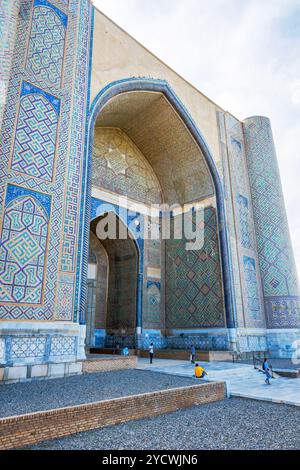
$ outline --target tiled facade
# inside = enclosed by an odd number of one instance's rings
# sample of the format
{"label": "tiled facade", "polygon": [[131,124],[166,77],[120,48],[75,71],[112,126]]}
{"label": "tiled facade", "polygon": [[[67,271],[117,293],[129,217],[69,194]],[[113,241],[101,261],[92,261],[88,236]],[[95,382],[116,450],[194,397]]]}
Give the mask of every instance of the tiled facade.
{"label": "tiled facade", "polygon": [[[92,76],[102,77],[102,70],[96,70],[93,48],[95,10],[89,0],[23,0],[11,2],[3,0],[0,12],[1,49],[0,120],[0,364],[11,365],[73,362],[84,357],[85,325],[86,321],[91,345],[112,345],[118,336],[106,335],[108,324],[96,303],[106,303],[105,283],[109,268],[88,285],[90,222],[103,215],[102,203],[110,203],[112,212],[133,234],[132,243],[137,251],[137,265],[132,303],[137,303],[129,323],[125,317],[119,325],[121,342],[144,348],[153,340],[157,347],[188,348],[191,342],[203,349],[271,350],[275,354],[287,357],[292,355],[300,336],[299,290],[270,125],[268,119],[257,117],[248,119],[243,123],[216,107],[210,118],[211,135],[206,131],[206,139],[217,142],[211,151],[189,106],[181,101],[166,78],[138,78],[126,72],[115,82],[106,82],[103,74],[102,86],[92,90]],[[184,247],[186,240],[163,240],[160,232],[161,218],[155,222],[159,235],[157,240],[143,240],[138,236],[147,221],[142,210],[125,217],[116,200],[119,195],[129,197],[133,203],[193,203],[205,202],[204,247],[200,250],[187,252]],[[108,111],[104,107],[122,94],[121,100]],[[117,301],[126,299],[120,291]],[[135,333],[125,331],[130,324]],[[146,76],[154,76],[150,67]]]}

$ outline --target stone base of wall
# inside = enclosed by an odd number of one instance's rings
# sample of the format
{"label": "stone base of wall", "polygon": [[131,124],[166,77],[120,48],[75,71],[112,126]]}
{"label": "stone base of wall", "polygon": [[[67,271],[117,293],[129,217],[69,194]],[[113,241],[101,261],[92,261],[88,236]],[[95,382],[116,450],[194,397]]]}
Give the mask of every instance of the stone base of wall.
{"label": "stone base of wall", "polygon": [[[195,360],[198,361],[212,362],[213,361],[232,361],[232,356],[229,351],[196,351]],[[168,359],[183,360],[190,361],[190,352],[187,350],[165,349],[160,350],[155,350],[155,358],[160,359]],[[148,350],[139,350],[137,354],[141,357],[149,357]]]}
{"label": "stone base of wall", "polygon": [[224,382],[217,382],[213,383],[205,383],[192,386],[160,391],[138,395],[125,397],[93,403],[41,412],[37,412],[20,416],[0,419],[0,449],[14,449],[44,441],[98,428],[101,428],[134,420],[142,419],[176,411],[184,408],[222,400],[226,398],[226,386]]}
{"label": "stone base of wall", "polygon": [[5,367],[24,366],[50,364],[73,363],[85,359],[85,353],[84,348],[86,332],[86,326],[73,323],[53,322],[13,322],[1,321],[0,342],[0,366]]}
{"label": "stone base of wall", "polygon": [[4,384],[8,383],[25,382],[23,381],[37,380],[67,377],[65,376],[79,375],[83,373],[93,373],[136,368],[137,364],[137,356],[131,356],[126,357],[122,356],[116,356],[109,358],[93,358],[78,362],[68,363],[60,363],[16,366],[4,367],[0,367],[0,383]]}
{"label": "stone base of wall", "polygon": [[298,360],[300,365],[300,329],[267,329],[267,341],[268,349],[272,358],[276,358],[291,359]]}
{"label": "stone base of wall", "polygon": [[150,334],[145,335],[145,331],[140,339],[140,349],[148,349],[152,341],[156,350],[161,349],[189,350],[192,344],[194,345],[196,349],[203,351],[225,351],[229,350],[230,344],[227,329],[221,329],[217,331],[213,329],[211,330],[199,331],[192,334],[187,333],[183,334],[174,330],[166,330],[166,336]]}
{"label": "stone base of wall", "polygon": [[80,375],[82,372],[82,362],[71,362],[69,363],[54,363],[31,365],[26,365],[18,366],[20,365],[5,367],[0,367],[0,384],[13,383],[34,380],[57,378],[66,377],[64,376]]}

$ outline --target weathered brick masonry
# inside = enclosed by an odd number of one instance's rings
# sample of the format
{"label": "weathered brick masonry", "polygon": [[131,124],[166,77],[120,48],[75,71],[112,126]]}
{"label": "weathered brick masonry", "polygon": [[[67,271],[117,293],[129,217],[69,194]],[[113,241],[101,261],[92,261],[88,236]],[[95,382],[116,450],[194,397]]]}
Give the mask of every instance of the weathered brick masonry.
{"label": "weathered brick masonry", "polygon": [[126,369],[132,369],[136,368],[137,364],[137,356],[115,356],[117,357],[105,359],[101,357],[84,361],[83,362],[83,370],[82,368],[83,373],[105,372],[108,371]]}
{"label": "weathered brick masonry", "polygon": [[[214,361],[231,361],[233,356],[227,351],[196,351],[195,358],[196,361],[203,361],[207,362]],[[154,357],[158,359],[167,359],[186,360],[190,359],[190,350],[170,349],[156,349]],[[140,350],[138,353],[139,356],[144,358],[149,356],[148,350]]]}
{"label": "weathered brick masonry", "polygon": [[0,449],[8,449],[19,448],[24,446],[51,439],[70,435],[76,433],[126,422],[173,412],[179,409],[221,400],[226,397],[226,386],[224,382],[206,383],[193,386],[160,391],[138,395],[125,397],[71,407],[57,409],[44,412],[39,412],[8,418],[0,419]]}

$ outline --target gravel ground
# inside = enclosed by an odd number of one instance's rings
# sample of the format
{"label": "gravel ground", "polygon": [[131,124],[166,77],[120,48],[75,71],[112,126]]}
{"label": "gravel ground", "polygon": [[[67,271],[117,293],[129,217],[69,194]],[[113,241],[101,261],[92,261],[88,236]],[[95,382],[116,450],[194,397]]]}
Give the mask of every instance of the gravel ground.
{"label": "gravel ground", "polygon": [[20,383],[5,385],[0,385],[0,417],[10,416],[68,406],[97,401],[124,396],[144,393],[159,390],[186,386],[195,385],[197,379],[181,377],[158,373],[138,370],[123,370],[110,372],[69,377],[65,378]]}
{"label": "gravel ground", "polygon": [[51,449],[62,450],[101,450],[175,450],[218,449],[268,449],[300,449],[300,409],[296,407],[244,399],[234,398],[232,399],[182,410],[170,414],[78,434],[66,438],[45,442],[31,447],[31,449],[47,450]]}

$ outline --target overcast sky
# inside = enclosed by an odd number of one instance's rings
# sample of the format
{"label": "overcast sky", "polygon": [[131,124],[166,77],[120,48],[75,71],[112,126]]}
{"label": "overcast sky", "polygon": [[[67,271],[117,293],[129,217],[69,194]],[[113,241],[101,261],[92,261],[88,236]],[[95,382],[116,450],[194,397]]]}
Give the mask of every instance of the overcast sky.
{"label": "overcast sky", "polygon": [[220,106],[229,111],[241,120],[251,115],[264,115],[271,118],[280,169],[290,228],[298,270],[300,274],[300,153],[299,149],[300,131],[300,0],[93,0],[97,7]]}

